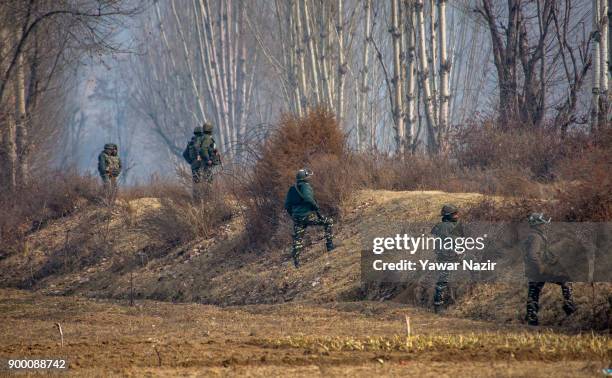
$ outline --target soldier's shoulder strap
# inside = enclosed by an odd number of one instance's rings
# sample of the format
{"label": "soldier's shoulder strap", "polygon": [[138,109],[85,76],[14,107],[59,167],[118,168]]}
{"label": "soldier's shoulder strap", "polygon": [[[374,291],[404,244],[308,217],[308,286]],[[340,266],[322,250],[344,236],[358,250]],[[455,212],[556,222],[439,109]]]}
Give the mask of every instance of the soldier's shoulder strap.
{"label": "soldier's shoulder strap", "polygon": [[295,188],[295,189],[297,193],[302,200],[304,200],[304,196],[301,191],[300,191],[297,183],[292,186]]}

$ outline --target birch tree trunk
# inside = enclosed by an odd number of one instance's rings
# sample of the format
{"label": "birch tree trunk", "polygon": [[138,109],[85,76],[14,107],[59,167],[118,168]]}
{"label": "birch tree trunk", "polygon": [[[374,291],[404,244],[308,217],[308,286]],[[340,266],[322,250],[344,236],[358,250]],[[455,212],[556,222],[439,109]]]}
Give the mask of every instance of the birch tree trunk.
{"label": "birch tree trunk", "polygon": [[600,63],[601,67],[600,84],[600,109],[599,124],[601,128],[605,127],[608,117],[609,108],[608,85],[608,73],[606,69],[609,65],[608,58],[609,41],[608,39],[609,27],[607,13],[608,15],[608,2],[605,0],[600,0],[601,2],[600,20],[601,30],[600,57],[601,61]]}
{"label": "birch tree trunk", "polygon": [[393,114],[395,133],[396,150],[400,157],[403,158],[404,152],[404,118],[402,113],[403,105],[402,91],[401,74],[402,67],[401,62],[401,41],[399,0],[391,0],[391,21],[392,27],[390,31],[393,43],[393,76],[392,80],[393,90]]}
{"label": "birch tree trunk", "polygon": [[435,119],[438,120],[439,111],[438,96],[438,85],[437,78],[438,74],[436,69],[438,65],[438,58],[437,53],[438,51],[437,44],[436,21],[435,0],[429,0],[430,20],[429,51],[429,57],[430,75],[432,96],[433,114]]}
{"label": "birch tree trunk", "polygon": [[406,96],[405,112],[406,145],[414,152],[415,140],[414,142],[415,132],[415,81],[416,66],[415,57],[416,33],[415,26],[415,16],[414,7],[409,0],[404,0],[405,17],[406,51]]}
{"label": "birch tree trunk", "polygon": [[325,100],[330,109],[334,110],[334,101],[333,88],[329,76],[328,50],[329,48],[329,34],[331,19],[327,10],[327,5],[324,0],[321,0],[320,6],[321,10],[321,15],[319,19],[319,66],[321,81],[325,95]]}
{"label": "birch tree trunk", "polygon": [[599,97],[600,65],[601,62],[600,57],[600,42],[599,17],[599,0],[592,0],[592,24],[594,36],[592,53],[593,69],[592,97],[591,112],[591,131],[596,131],[599,119]]}
{"label": "birch tree trunk", "polygon": [[15,68],[14,88],[15,96],[15,116],[16,124],[15,133],[17,165],[16,170],[16,183],[17,187],[21,187],[28,183],[28,175],[27,142],[28,138],[27,121],[26,113],[24,59],[23,53],[19,54]]}
{"label": "birch tree trunk", "polygon": [[[1,183],[3,187],[6,185],[6,189],[13,192],[16,188],[16,181],[17,151],[15,143],[15,126],[14,113],[11,111],[5,111],[4,127],[0,129],[3,149],[5,152],[5,156],[2,167],[2,173],[3,182]],[[0,30],[0,36],[4,42],[12,37],[4,24]],[[7,52],[7,44],[3,43],[0,43],[0,56],[6,56]],[[7,94],[4,98],[8,109],[11,102],[10,100],[11,96]],[[9,92],[11,90],[7,88]]]}
{"label": "birch tree trunk", "polygon": [[430,153],[435,153],[438,149],[436,138],[437,132],[436,120],[434,115],[432,103],[433,99],[429,78],[429,70],[426,50],[426,46],[424,14],[424,5],[423,0],[416,0],[415,7],[418,29],[418,51],[420,67],[419,74],[423,95],[424,110],[428,135],[427,144],[427,148]]}
{"label": "birch tree trunk", "polygon": [[308,0],[300,0],[302,7],[302,12],[304,19],[304,45],[308,46],[309,55],[310,59],[310,64],[311,82],[313,87],[314,97],[315,103],[318,105],[321,101],[321,96],[319,88],[319,82],[317,68],[317,56],[314,45],[314,41],[310,25],[311,25],[310,14],[308,6]]}
{"label": "birch tree trunk", "polygon": [[293,7],[295,26],[295,43],[298,66],[298,73],[300,92],[300,98],[301,106],[304,111],[308,108],[309,104],[308,97],[308,86],[306,76],[305,52],[303,45],[303,29],[301,20],[299,0],[296,0],[292,3]]}
{"label": "birch tree trunk", "polygon": [[447,141],[449,106],[450,93],[449,84],[449,75],[451,67],[451,63],[448,59],[447,54],[446,21],[446,0],[438,0],[438,11],[439,29],[440,67],[440,108],[438,134],[438,143],[442,151],[446,151],[447,147]]}
{"label": "birch tree trunk", "polygon": [[337,0],[337,20],[336,25],[338,54],[337,83],[337,104],[336,109],[338,121],[342,122],[344,115],[344,77],[346,73],[346,67],[344,47],[344,35],[343,30],[344,26],[343,7],[343,0]]}
{"label": "birch tree trunk", "polygon": [[365,143],[367,135],[366,118],[367,106],[369,94],[368,76],[369,72],[369,47],[372,36],[371,17],[372,0],[364,0],[363,6],[364,16],[364,32],[363,49],[361,75],[360,91],[359,106],[358,110],[357,147],[359,151],[364,151]]}

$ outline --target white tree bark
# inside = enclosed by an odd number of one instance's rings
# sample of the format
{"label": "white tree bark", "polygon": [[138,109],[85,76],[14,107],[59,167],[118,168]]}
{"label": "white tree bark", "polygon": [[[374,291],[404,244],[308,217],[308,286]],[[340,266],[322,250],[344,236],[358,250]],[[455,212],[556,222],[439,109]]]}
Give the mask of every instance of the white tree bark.
{"label": "white tree bark", "polygon": [[346,71],[346,67],[344,45],[344,19],[343,15],[344,11],[343,6],[343,0],[337,0],[336,30],[337,34],[338,61],[337,76],[337,104],[336,109],[338,121],[342,122],[344,115],[344,82]]}
{"label": "white tree bark", "polygon": [[364,16],[364,33],[362,59],[360,93],[358,113],[357,144],[358,151],[365,151],[365,141],[370,138],[367,134],[366,119],[367,106],[369,94],[368,74],[369,72],[369,48],[372,30],[371,22],[372,2],[371,0],[364,0],[363,6]]}
{"label": "white tree bark", "polygon": [[439,30],[440,66],[440,108],[438,134],[438,140],[441,150],[446,150],[446,139],[448,128],[449,101],[450,97],[449,78],[451,63],[448,59],[447,52],[446,23],[446,0],[438,0],[438,10]]}
{"label": "white tree bark", "polygon": [[437,127],[432,104],[433,99],[429,77],[429,70],[426,49],[426,37],[424,15],[424,7],[423,0],[415,0],[415,9],[417,21],[418,35],[418,51],[420,67],[419,74],[423,96],[423,100],[425,116],[427,128],[427,148],[430,153],[435,153],[438,149],[436,138],[437,136]]}
{"label": "white tree bark", "polygon": [[436,25],[436,11],[435,0],[429,0],[429,11],[430,9],[429,18],[430,19],[429,26],[429,33],[430,31],[429,40],[429,60],[430,74],[432,97],[432,101],[434,118],[438,121],[439,109],[438,94],[439,94],[437,78],[438,77],[438,73],[436,69],[438,65],[438,55]]}
{"label": "white tree bark", "polygon": [[28,183],[28,174],[29,170],[27,156],[28,158],[27,148],[28,134],[27,123],[26,104],[24,62],[24,58],[23,53],[19,54],[15,68],[14,88],[15,96],[15,118],[16,122],[15,135],[17,164],[16,179],[17,186],[21,187]]}
{"label": "white tree bark", "polygon": [[609,47],[608,32],[609,27],[607,13],[608,15],[608,2],[605,0],[600,0],[601,2],[600,20],[601,30],[600,57],[601,61],[600,63],[601,67],[600,86],[600,111],[601,113],[599,123],[601,127],[605,127],[608,115],[609,108],[608,85],[608,73],[606,69],[609,65],[608,58],[609,53],[608,51]]}
{"label": "white tree bark", "polygon": [[309,103],[307,93],[309,92],[306,77],[307,71],[305,61],[305,51],[303,41],[303,30],[301,18],[301,14],[299,0],[295,0],[292,5],[293,7],[295,26],[295,40],[296,54],[298,65],[298,73],[300,92],[300,100],[302,109],[305,110],[309,107]]}
{"label": "white tree bark", "polygon": [[403,159],[404,153],[404,118],[402,113],[403,105],[402,91],[401,72],[402,68],[401,59],[401,40],[400,17],[399,0],[391,0],[391,21],[392,27],[390,31],[392,37],[393,47],[393,76],[392,80],[393,90],[393,114],[395,133],[396,150],[399,156]]}
{"label": "white tree bark", "polygon": [[315,103],[318,105],[321,101],[321,96],[319,87],[319,83],[317,67],[317,55],[315,50],[313,34],[311,28],[311,19],[308,4],[308,0],[300,0],[302,7],[302,12],[304,19],[304,45],[308,46],[310,65],[311,80]]}
{"label": "white tree bark", "polygon": [[408,0],[404,0],[404,7],[406,15],[405,19],[406,49],[406,98],[405,113],[406,145],[413,149],[414,147],[415,126],[416,118],[415,106],[418,105],[415,100],[416,64],[415,50],[416,44],[415,15],[413,4]]}
{"label": "white tree bark", "polygon": [[601,40],[599,26],[599,0],[592,0],[592,27],[595,34],[592,51],[593,71],[592,95],[591,114],[591,127],[592,131],[596,131],[599,119],[599,102],[600,66],[601,62],[600,57],[600,48],[599,44]]}

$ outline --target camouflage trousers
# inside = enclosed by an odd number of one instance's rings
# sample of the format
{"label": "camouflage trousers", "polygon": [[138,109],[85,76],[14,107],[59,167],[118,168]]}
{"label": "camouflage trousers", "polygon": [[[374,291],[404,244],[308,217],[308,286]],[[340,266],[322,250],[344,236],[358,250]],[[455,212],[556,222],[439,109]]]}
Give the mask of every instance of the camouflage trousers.
{"label": "camouflage trousers", "polygon": [[213,180],[213,173],[211,168],[199,168],[197,169],[192,169],[193,192],[193,196],[194,200],[202,200],[205,196],[211,185]]}
{"label": "camouflage trousers", "polygon": [[[539,299],[541,291],[545,284],[545,282],[528,282],[528,294],[526,310],[526,320],[531,324],[538,324]],[[563,305],[563,310],[569,315],[575,311],[575,305],[573,301],[571,283],[563,282],[554,282],[561,287],[564,304]]]}
{"label": "camouflage trousers", "polygon": [[307,226],[323,226],[326,242],[327,251],[333,249],[333,231],[332,233],[333,219],[330,217],[323,217],[319,218],[316,214],[312,213],[303,218],[294,218],[293,240],[292,249],[292,256],[296,265],[298,265],[299,257],[303,248],[303,239]]}
{"label": "camouflage trousers", "polygon": [[437,281],[435,286],[434,299],[433,297],[434,306],[441,306],[445,304],[448,300],[450,296],[448,282],[450,274],[450,270],[443,270],[439,272]]}

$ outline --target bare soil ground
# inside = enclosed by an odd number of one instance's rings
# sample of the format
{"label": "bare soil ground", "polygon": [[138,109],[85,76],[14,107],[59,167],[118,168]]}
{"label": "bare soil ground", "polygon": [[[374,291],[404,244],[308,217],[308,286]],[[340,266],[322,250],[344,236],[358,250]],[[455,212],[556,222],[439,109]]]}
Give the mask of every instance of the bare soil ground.
{"label": "bare soil ground", "polygon": [[[118,301],[46,296],[29,292],[3,289],[0,297],[0,358],[62,357],[69,360],[69,374],[81,376],[234,376],[405,376],[553,376],[558,377],[601,376],[601,368],[609,367],[612,360],[612,341],[605,335],[559,333],[553,330],[531,329],[518,325],[503,325],[435,315],[426,311],[387,302],[332,303],[321,305],[299,302],[288,304],[221,307],[197,304],[175,304],[151,301],[138,301],[134,307]],[[60,323],[63,328],[65,343],[62,349],[55,323]],[[413,335],[406,338],[405,315],[410,317]]]}

